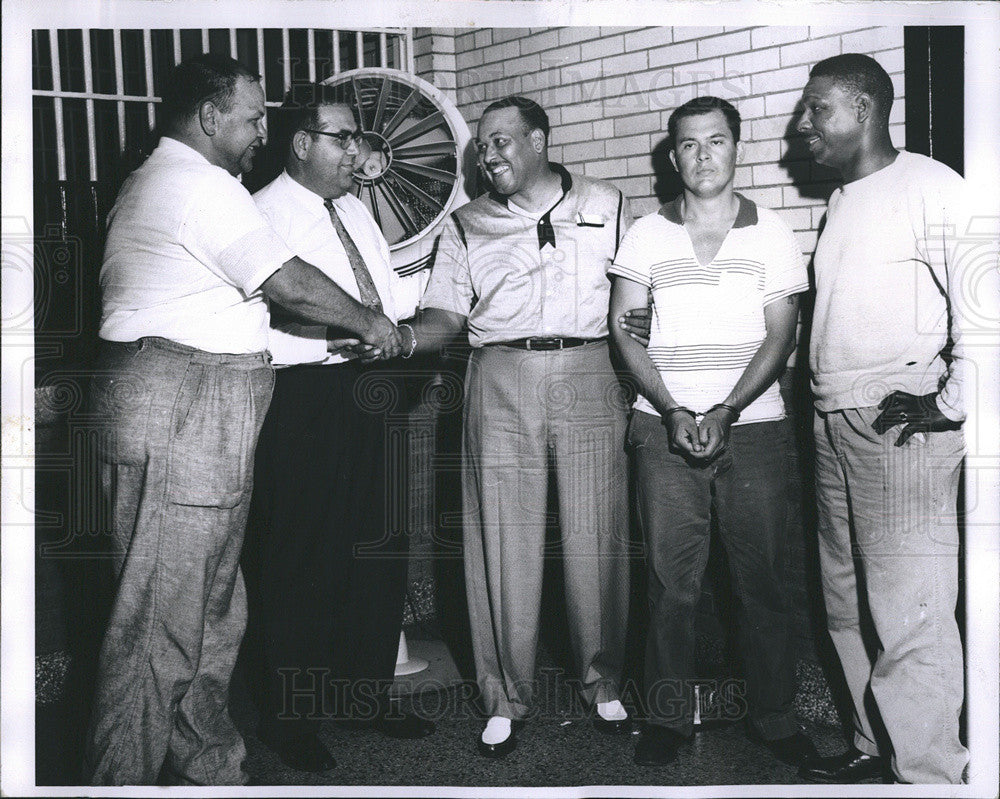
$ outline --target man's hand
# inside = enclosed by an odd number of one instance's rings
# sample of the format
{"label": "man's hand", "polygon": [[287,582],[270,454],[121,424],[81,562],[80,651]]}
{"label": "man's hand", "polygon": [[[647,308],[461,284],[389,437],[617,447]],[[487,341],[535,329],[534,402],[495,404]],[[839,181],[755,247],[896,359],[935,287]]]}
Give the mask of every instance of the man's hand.
{"label": "man's hand", "polygon": [[675,449],[697,458],[701,458],[703,447],[699,439],[698,425],[692,413],[685,410],[678,410],[666,415],[664,422],[668,435],[668,440]]}
{"label": "man's hand", "polygon": [[731,426],[738,417],[730,410],[718,406],[705,413],[698,428],[698,439],[703,449],[698,457],[706,461],[711,460],[723,451],[728,444]]}
{"label": "man's hand", "polygon": [[900,391],[894,391],[883,399],[878,406],[882,411],[872,424],[873,429],[880,435],[895,425],[904,425],[895,443],[897,447],[901,446],[913,435],[918,432],[934,432],[958,429],[962,424],[949,419],[941,412],[936,402],[937,393],[933,393],[919,396]]}
{"label": "man's hand", "polygon": [[378,357],[385,359],[396,357],[403,349],[403,339],[397,327],[383,314],[376,314],[373,321],[361,337],[363,341],[378,350]]}
{"label": "man's hand", "polygon": [[652,294],[650,290],[647,294],[647,306],[643,308],[635,308],[624,312],[617,320],[620,327],[627,332],[629,337],[648,347],[652,317]]}
{"label": "man's hand", "polygon": [[328,339],[327,346],[329,354],[339,355],[349,360],[359,359],[364,363],[369,363],[379,359],[381,351],[371,345],[363,343],[355,338]]}

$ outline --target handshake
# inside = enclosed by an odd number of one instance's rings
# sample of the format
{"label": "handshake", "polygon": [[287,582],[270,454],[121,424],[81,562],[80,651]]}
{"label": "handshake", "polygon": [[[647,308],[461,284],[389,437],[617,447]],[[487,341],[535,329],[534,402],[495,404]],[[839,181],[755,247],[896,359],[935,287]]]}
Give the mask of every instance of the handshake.
{"label": "handshake", "polygon": [[404,322],[396,326],[384,314],[376,313],[372,322],[360,337],[352,337],[343,328],[327,327],[327,349],[329,353],[340,355],[350,360],[359,359],[364,363],[389,359],[401,354],[405,358],[412,356],[417,344],[412,327]]}

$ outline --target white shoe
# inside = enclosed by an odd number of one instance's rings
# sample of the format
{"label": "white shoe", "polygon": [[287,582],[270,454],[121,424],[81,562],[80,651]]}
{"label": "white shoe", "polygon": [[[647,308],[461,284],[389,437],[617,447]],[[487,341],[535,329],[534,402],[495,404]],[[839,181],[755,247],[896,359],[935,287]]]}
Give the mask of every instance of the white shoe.
{"label": "white shoe", "polygon": [[598,715],[606,721],[622,721],[628,718],[627,712],[619,700],[616,699],[609,702],[597,703],[596,707]]}
{"label": "white shoe", "polygon": [[482,743],[489,745],[496,745],[501,743],[510,737],[512,729],[511,720],[505,717],[497,716],[493,716],[489,720],[481,736]]}

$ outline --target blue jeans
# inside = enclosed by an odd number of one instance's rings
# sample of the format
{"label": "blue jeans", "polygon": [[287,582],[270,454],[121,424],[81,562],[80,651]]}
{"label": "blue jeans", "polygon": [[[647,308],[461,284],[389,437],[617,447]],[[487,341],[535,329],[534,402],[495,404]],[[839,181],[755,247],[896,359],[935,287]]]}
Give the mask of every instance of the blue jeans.
{"label": "blue jeans", "polygon": [[209,353],[150,336],[131,343],[103,342],[91,391],[92,410],[101,429],[98,466],[103,492],[111,510],[111,546],[117,589],[99,659],[95,701],[88,738],[87,759],[93,785],[154,784],[165,762],[176,782],[191,784],[238,784],[246,781],[241,766],[246,750],[227,710],[229,683],[246,622],[246,596],[238,566],[252,484],[254,448],[273,388],[273,374],[267,353],[239,355]]}
{"label": "blue jeans", "polygon": [[794,734],[798,728],[793,708],[795,681],[788,603],[785,588],[788,430],[786,421],[754,423],[732,427],[728,449],[706,466],[691,462],[670,449],[666,428],[659,417],[635,410],[629,426],[628,441],[634,457],[640,522],[645,536],[650,617],[646,651],[645,692],[650,723],[663,726],[685,736],[692,733],[693,701],[691,682],[699,677],[694,662],[694,620],[709,553],[711,517],[714,513],[729,562],[735,595],[738,599],[737,630],[746,676],[746,698],[729,697],[736,708],[745,702],[751,721],[764,738],[775,739]]}
{"label": "blue jeans", "polygon": [[[901,447],[893,446],[899,434],[898,426],[879,436],[870,426],[880,411],[875,406],[817,414],[815,422],[819,553],[829,632],[840,660],[853,701],[854,745],[872,756],[880,752],[865,703],[869,688],[892,745],[892,768],[900,781],[910,783],[959,783],[969,755],[959,739],[959,718],[964,694],[962,649],[956,618],[959,540],[956,511],[958,484],[965,443],[961,430],[916,434]],[[858,593],[863,593],[879,642],[872,655],[862,639]]]}

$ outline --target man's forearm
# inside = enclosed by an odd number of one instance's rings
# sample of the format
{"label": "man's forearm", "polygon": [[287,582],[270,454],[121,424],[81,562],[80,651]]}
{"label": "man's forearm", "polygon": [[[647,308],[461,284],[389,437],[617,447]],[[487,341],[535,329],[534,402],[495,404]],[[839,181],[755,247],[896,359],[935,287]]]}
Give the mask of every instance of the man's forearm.
{"label": "man's forearm", "polygon": [[466,324],[466,317],[459,314],[435,308],[429,308],[419,311],[412,319],[404,320],[399,324],[411,326],[413,332],[413,336],[416,342],[414,353],[427,354],[438,353],[457,336]]}
{"label": "man's forearm", "polygon": [[766,332],[765,339],[726,398],[722,401],[741,412],[769,388],[781,375],[795,347],[795,333],[798,314],[798,299],[795,294],[765,307]]}
{"label": "man's forearm", "polygon": [[377,316],[374,312],[352,297],[314,266],[296,257],[286,263],[261,286],[261,291],[268,299],[285,309],[311,322],[343,329],[351,333],[362,335],[368,331]]}
{"label": "man's forearm", "polygon": [[650,358],[645,346],[631,338],[627,332],[614,326],[610,327],[612,338],[630,374],[637,382],[640,393],[651,403],[661,416],[665,416],[667,411],[678,405],[667,389],[660,374]]}
{"label": "man's forearm", "polygon": [[783,342],[765,340],[756,353],[727,397],[722,401],[741,412],[769,388],[781,375],[786,365],[787,360],[794,348],[794,341],[790,347]]}

